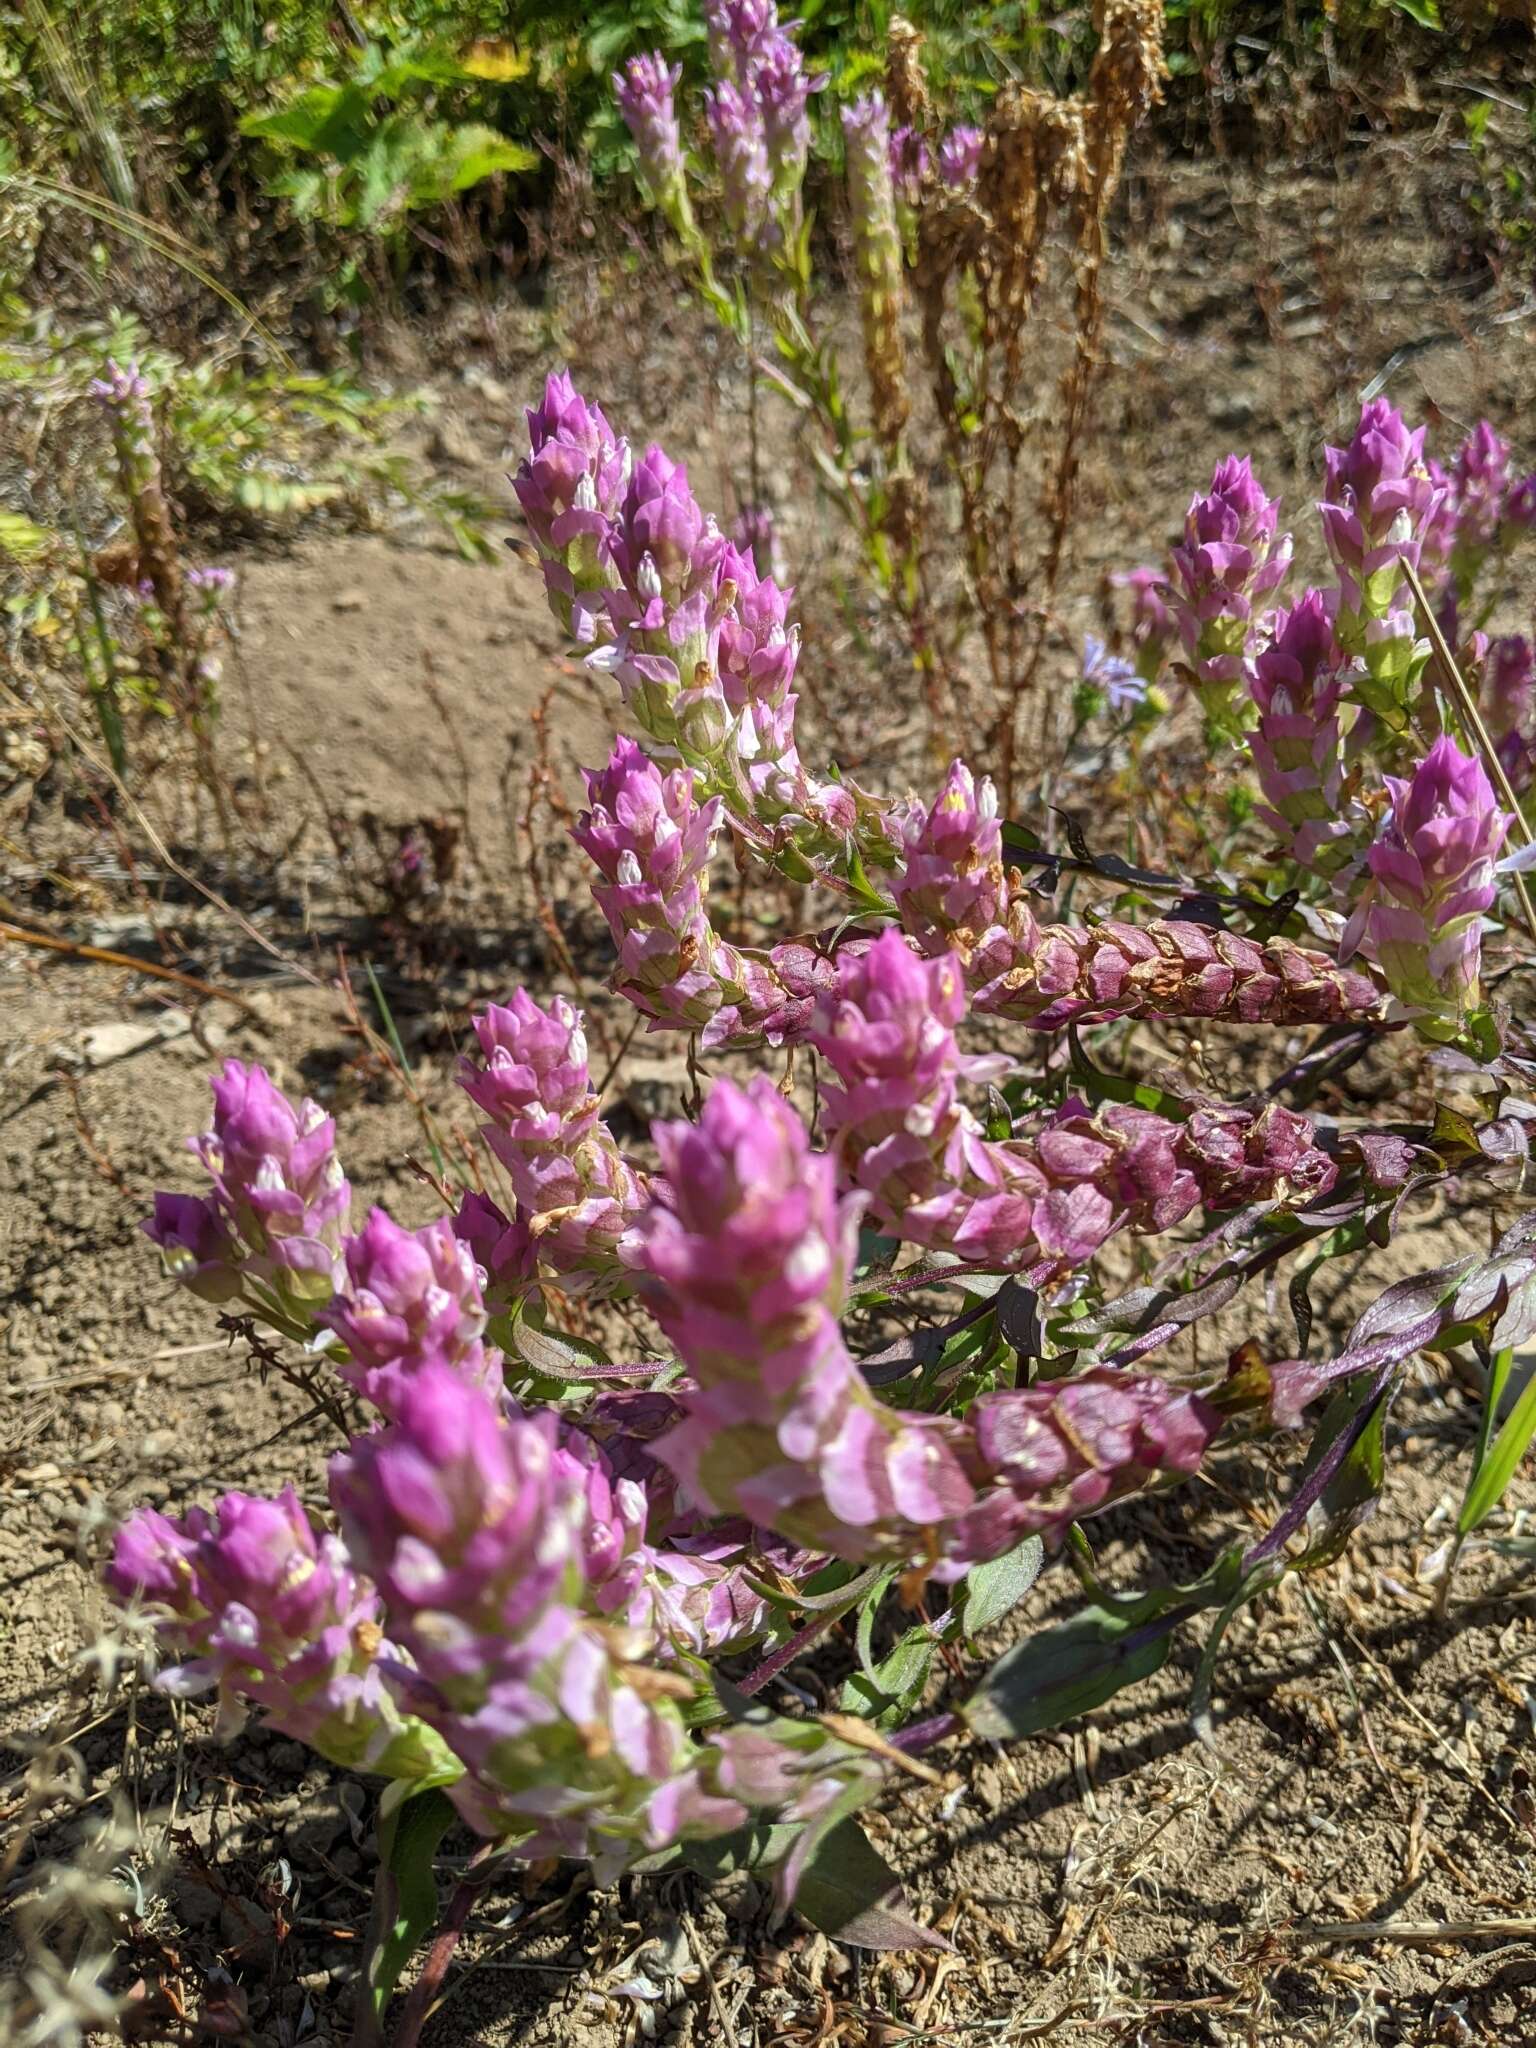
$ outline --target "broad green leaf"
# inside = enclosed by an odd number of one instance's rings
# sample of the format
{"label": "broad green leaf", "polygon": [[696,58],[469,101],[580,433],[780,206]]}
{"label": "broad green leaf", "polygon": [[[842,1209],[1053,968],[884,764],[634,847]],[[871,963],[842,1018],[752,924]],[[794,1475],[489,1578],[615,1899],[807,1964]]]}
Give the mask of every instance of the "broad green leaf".
{"label": "broad green leaf", "polygon": [[1123,1688],[1158,1671],[1166,1661],[1174,1632],[1188,1610],[1177,1610],[1134,1626],[1101,1609],[1089,1608],[1066,1622],[1044,1630],[1006,1653],[990,1670],[962,1713],[975,1732],[994,1740],[1016,1739],[1061,1725],[1102,1704]]}
{"label": "broad green leaf", "polygon": [[[938,1640],[926,1625],[909,1630],[878,1665],[865,1664],[844,1682],[840,1703],[843,1712],[856,1714],[881,1729],[905,1720],[922,1695],[938,1649]],[[861,1661],[866,1647],[861,1641]]]}

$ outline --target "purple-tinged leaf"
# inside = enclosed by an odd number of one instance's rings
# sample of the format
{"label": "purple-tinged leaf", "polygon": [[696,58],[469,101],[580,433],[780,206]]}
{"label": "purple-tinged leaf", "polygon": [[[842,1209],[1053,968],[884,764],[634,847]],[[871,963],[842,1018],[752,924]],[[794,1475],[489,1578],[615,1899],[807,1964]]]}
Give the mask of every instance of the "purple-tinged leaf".
{"label": "purple-tinged leaf", "polygon": [[828,1936],[851,1945],[875,1950],[952,1949],[946,1938],[914,1921],[907,1912],[898,1876],[874,1848],[856,1821],[848,1817],[827,1832],[814,1848],[796,1883],[793,1903],[800,1914]]}
{"label": "purple-tinged leaf", "polygon": [[1438,1328],[1436,1313],[1455,1293],[1460,1282],[1480,1264],[1475,1254],[1470,1254],[1425,1273],[1392,1284],[1364,1311],[1350,1332],[1346,1351],[1352,1354],[1376,1337],[1394,1334],[1423,1323],[1427,1318]]}

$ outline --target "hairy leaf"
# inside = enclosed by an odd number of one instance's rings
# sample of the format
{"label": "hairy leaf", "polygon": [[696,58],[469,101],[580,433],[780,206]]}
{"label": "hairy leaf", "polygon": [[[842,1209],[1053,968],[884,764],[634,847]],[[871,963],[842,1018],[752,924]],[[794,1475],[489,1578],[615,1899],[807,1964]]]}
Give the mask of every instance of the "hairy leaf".
{"label": "hairy leaf", "polygon": [[961,1620],[966,1637],[973,1640],[1015,1607],[1033,1587],[1043,1566],[1044,1551],[1040,1537],[1032,1534],[998,1558],[972,1567],[964,1580],[961,1596]]}

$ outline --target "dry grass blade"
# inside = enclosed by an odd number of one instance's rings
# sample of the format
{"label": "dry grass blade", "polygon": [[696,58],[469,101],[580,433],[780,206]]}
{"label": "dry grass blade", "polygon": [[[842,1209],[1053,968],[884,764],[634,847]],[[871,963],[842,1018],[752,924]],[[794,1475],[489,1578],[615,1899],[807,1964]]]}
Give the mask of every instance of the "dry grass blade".
{"label": "dry grass blade", "polygon": [[[1481,754],[1526,844],[1533,843],[1520,802],[1472,695],[1445,638],[1415,566],[1405,558],[1402,564],[1443,674]],[[1512,876],[1528,932],[1536,941],[1536,916],[1522,875],[1517,870]]]}
{"label": "dry grass blade", "polygon": [[202,980],[189,974],[110,949],[101,948],[34,931],[0,919],[0,941],[35,947],[90,962],[112,966],[183,987],[205,998],[225,1001],[250,1014],[256,1014],[256,1004],[238,992]]}
{"label": "dry grass blade", "polygon": [[1392,1920],[1328,1923],[1300,1923],[1289,1929],[1276,1930],[1283,1939],[1319,1944],[1384,1942],[1402,1946],[1429,1946],[1485,1940],[1517,1941],[1536,1936],[1536,1918],[1490,1918],[1444,1922]]}

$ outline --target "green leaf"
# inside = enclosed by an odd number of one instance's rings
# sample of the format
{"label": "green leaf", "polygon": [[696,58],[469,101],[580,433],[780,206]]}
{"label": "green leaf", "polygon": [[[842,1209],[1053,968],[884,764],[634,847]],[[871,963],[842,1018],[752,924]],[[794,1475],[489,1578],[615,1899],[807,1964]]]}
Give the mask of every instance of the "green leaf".
{"label": "green leaf", "polygon": [[938,1640],[927,1626],[919,1626],[908,1631],[877,1666],[864,1661],[868,1651],[861,1628],[861,1668],[844,1682],[840,1702],[843,1712],[856,1714],[880,1728],[896,1725],[906,1719],[921,1697],[938,1650]]}
{"label": "green leaf", "polygon": [[1396,9],[1422,27],[1438,33],[1443,26],[1438,0],[1392,0]]}
{"label": "green leaf", "polygon": [[852,1945],[878,1950],[950,1948],[943,1937],[913,1921],[907,1912],[899,1880],[853,1818],[846,1818],[829,1830],[815,1846],[796,1884],[793,1903],[802,1916],[827,1935]]}
{"label": "green leaf", "polygon": [[[1536,1372],[1533,1372],[1501,1427],[1481,1459],[1469,1486],[1456,1526],[1459,1536],[1475,1531],[1500,1502],[1536,1431]],[[1489,1406],[1496,1406],[1504,1382],[1490,1377]]]}
{"label": "green leaf", "polygon": [[497,173],[521,173],[537,169],[542,161],[535,151],[510,141],[489,127],[467,124],[452,131],[444,155],[448,191],[461,192]]}
{"label": "green leaf", "polygon": [[1040,1537],[1031,1535],[1000,1557],[973,1567],[965,1577],[961,1598],[961,1616],[965,1637],[971,1641],[997,1622],[1025,1597],[1037,1580],[1043,1565],[1043,1546]]}
{"label": "green leaf", "polygon": [[724,1835],[677,1844],[631,1865],[632,1870],[644,1874],[655,1874],[668,1869],[683,1867],[709,1881],[717,1881],[738,1872],[770,1867],[782,1861],[801,1830],[797,1823],[749,1823]]}
{"label": "green leaf", "polygon": [[589,1377],[589,1368],[595,1365],[605,1367],[611,1364],[609,1357],[599,1346],[587,1340],[539,1327],[520,1316],[512,1325],[512,1344],[518,1355],[534,1370],[552,1379],[566,1381],[580,1381]]}
{"label": "green leaf", "polygon": [[16,561],[25,562],[33,559],[47,550],[54,536],[48,530],[20,514],[0,511],[0,553]]}
{"label": "green leaf", "polygon": [[1234,1589],[1214,1620],[1200,1659],[1191,1693],[1189,1717],[1197,1736],[1206,1747],[1215,1749],[1215,1738],[1211,1715],[1211,1705],[1217,1662],[1226,1631],[1240,1608],[1262,1588],[1274,1583],[1282,1568],[1277,1565],[1262,1568],[1242,1580]]}
{"label": "green leaf", "polygon": [[1066,1622],[1041,1631],[1004,1655],[988,1672],[980,1688],[962,1711],[972,1730],[995,1741],[1015,1739],[1063,1724],[1102,1704],[1126,1686],[1157,1672],[1167,1659],[1174,1631],[1189,1609],[1176,1610],[1134,1626],[1104,1610],[1090,1607]]}
{"label": "green leaf", "polygon": [[408,1960],[436,1924],[439,1907],[433,1864],[441,1839],[457,1816],[453,1805],[441,1790],[432,1789],[407,1795],[380,1823],[380,1863],[376,1884],[378,1940],[367,1960],[367,1985],[375,2020],[381,2020]]}

